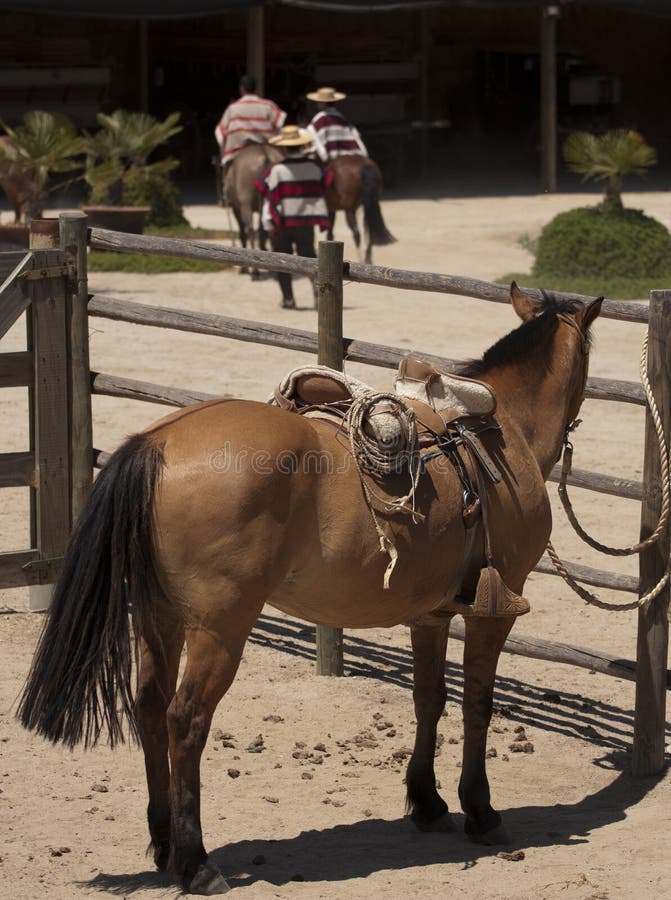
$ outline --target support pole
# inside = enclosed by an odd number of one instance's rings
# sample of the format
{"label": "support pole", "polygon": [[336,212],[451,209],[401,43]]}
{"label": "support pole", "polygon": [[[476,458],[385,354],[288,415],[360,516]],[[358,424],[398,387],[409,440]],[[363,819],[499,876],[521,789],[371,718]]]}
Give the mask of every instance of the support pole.
{"label": "support pole", "polygon": [[[34,363],[33,396],[33,428],[37,477],[34,507],[35,513],[34,534],[41,561],[57,560],[63,556],[70,531],[68,419],[67,399],[68,389],[66,318],[66,278],[55,277],[31,281],[30,285],[32,330]],[[33,219],[30,225],[30,248],[35,255],[35,269],[49,269],[48,255],[39,251],[59,248],[59,223],[57,219]],[[29,609],[35,611],[47,609],[51,601],[52,587],[48,582],[29,587]]]}
{"label": "support pole", "polygon": [[141,112],[148,113],[149,75],[148,42],[148,21],[143,19],[138,23],[139,31],[139,107]]}
{"label": "support pole", "polygon": [[429,62],[431,43],[431,24],[430,20],[431,14],[431,9],[423,9],[419,11],[420,19],[420,112],[422,123],[420,131],[420,169],[422,177],[427,177],[429,164]]}
{"label": "support pole", "polygon": [[[343,369],[343,243],[336,241],[320,241],[318,247],[318,279],[317,284],[318,306],[318,363],[340,371]],[[316,634],[316,669],[318,675],[343,676],[343,629],[317,625]]]}
{"label": "support pole", "polygon": [[255,6],[248,9],[247,28],[247,73],[252,75],[256,78],[257,92],[261,97],[265,94],[265,61],[264,30],[264,6]]}
{"label": "support pole", "polygon": [[[658,774],[664,767],[666,703],[666,676],[669,628],[668,613],[671,590],[668,583],[659,596],[640,609],[638,615],[637,668],[632,775],[642,777]],[[668,448],[671,429],[671,291],[652,291],[651,295],[648,334],[648,377],[654,391]],[[646,420],[641,539],[648,537],[657,525],[661,508],[661,478],[658,443],[652,419],[648,410]],[[669,566],[671,528],[667,526],[659,540],[640,555],[640,596],[644,594],[657,584]]]}
{"label": "support pole", "polygon": [[60,213],[59,217],[60,229],[60,245],[74,269],[76,279],[70,288],[67,305],[67,320],[69,347],[68,359],[69,371],[69,434],[71,475],[70,482],[70,507],[72,524],[76,521],[87,497],[92,483],[93,463],[91,391],[91,382],[89,357],[87,257],[87,217],[82,211]]}
{"label": "support pole", "polygon": [[558,5],[548,5],[541,10],[541,38],[540,42],[541,58],[540,115],[541,129],[541,178],[543,191],[554,193],[557,189],[557,24],[560,12]]}

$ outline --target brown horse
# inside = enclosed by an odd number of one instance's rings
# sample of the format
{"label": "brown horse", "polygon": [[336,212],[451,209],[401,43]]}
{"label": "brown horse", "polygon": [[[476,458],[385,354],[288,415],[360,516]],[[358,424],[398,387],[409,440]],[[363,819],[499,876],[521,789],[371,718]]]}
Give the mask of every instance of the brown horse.
{"label": "brown horse", "polygon": [[[113,745],[123,738],[124,717],[143,744],[149,793],[148,822],[156,866],[171,869],[190,893],[221,893],[228,887],[203,847],[200,817],[200,760],[215,709],[234,679],[247,637],[266,602],[313,623],[354,628],[410,623],[414,661],[415,745],[406,776],[411,818],[420,829],[444,831],[451,827],[447,807],[437,791],[434,770],[436,727],[445,703],[444,665],[450,617],[466,608],[453,598],[471,593],[484,559],[482,524],[465,529],[461,483],[452,465],[433,458],[419,480],[415,517],[379,511],[400,552],[389,590],[382,589],[387,557],[381,552],[358,473],[338,433],[324,423],[256,402],[213,400],[171,414],[120,446],[97,478],[70,543],[48,617],[20,703],[20,721],[55,742],[94,744],[106,730]],[[500,427],[481,436],[504,477],[485,489],[494,562],[511,590],[521,594],[528,575],[544,551],[552,527],[545,483],[582,401],[587,374],[590,325],[600,311],[600,299],[585,306],[548,297],[538,305],[512,285],[512,303],[523,323],[463,371],[495,389]],[[464,742],[459,794],[469,836],[489,844],[505,839],[500,815],[491,807],[484,752],[498,658],[515,618],[467,615],[464,661]],[[405,476],[391,475],[376,480],[375,493],[392,499],[405,491]],[[139,686],[134,698],[129,607],[139,645]],[[182,644],[187,648],[185,671],[176,688]]]}
{"label": "brown horse", "polygon": [[[266,235],[260,221],[261,203],[261,196],[254,183],[256,179],[270,166],[283,158],[282,150],[270,144],[250,144],[242,148],[237,154],[223,176],[223,197],[232,210],[238,226],[240,241],[243,248],[249,243],[251,250],[258,244],[260,249],[265,249]],[[259,216],[258,232],[254,225],[254,214]],[[251,270],[252,277],[258,277],[258,270]]]}
{"label": "brown horse", "polygon": [[382,215],[379,200],[383,184],[381,172],[374,161],[366,157],[355,155],[346,155],[331,160],[329,165],[333,178],[326,190],[326,198],[331,220],[331,227],[328,234],[328,239],[333,241],[333,228],[336,212],[343,209],[357,249],[361,246],[361,236],[357,222],[357,210],[363,205],[366,242],[364,262],[372,263],[372,245],[384,246],[396,241],[386,227]]}

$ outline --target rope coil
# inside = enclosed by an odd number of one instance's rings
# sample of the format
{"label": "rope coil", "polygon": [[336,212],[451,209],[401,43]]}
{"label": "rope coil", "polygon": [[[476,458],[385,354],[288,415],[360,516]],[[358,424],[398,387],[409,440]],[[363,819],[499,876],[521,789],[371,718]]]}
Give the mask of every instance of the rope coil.
{"label": "rope coil", "polygon": [[[388,589],[391,575],[398,559],[398,551],[381,526],[374,508],[373,498],[382,504],[387,512],[410,512],[415,523],[422,517],[415,509],[415,494],[421,471],[421,461],[415,412],[406,405],[395,393],[370,393],[354,399],[349,409],[346,420],[352,454],[355,461],[366,500],[378,535],[381,551],[387,553],[390,559],[384,577],[384,589]],[[399,420],[402,434],[406,436],[406,446],[388,451],[382,448],[376,438],[367,433],[365,426],[370,420],[376,406],[382,402],[390,406],[389,413]],[[378,495],[369,485],[365,476],[388,475],[402,472],[406,467],[410,477],[410,489],[405,495],[392,501]]]}

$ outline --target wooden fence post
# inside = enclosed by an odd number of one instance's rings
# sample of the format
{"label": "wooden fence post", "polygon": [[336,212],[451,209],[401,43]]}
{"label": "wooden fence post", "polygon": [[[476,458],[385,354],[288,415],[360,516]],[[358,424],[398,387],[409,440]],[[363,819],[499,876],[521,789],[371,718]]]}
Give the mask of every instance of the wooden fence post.
{"label": "wooden fence post", "polygon": [[[664,765],[666,702],[666,676],[669,631],[668,612],[671,590],[668,583],[661,594],[638,612],[637,667],[632,775],[642,777],[661,772]],[[668,448],[671,429],[671,291],[652,291],[651,295],[648,334],[648,377],[656,399]],[[658,442],[649,410],[646,415],[645,451],[643,484],[644,488],[641,521],[641,538],[649,537],[658,522],[661,506],[661,477]],[[659,540],[640,555],[640,596],[656,585],[668,568],[671,530],[668,525]]]}
{"label": "wooden fence post", "polygon": [[74,525],[88,495],[92,483],[93,463],[91,394],[91,382],[89,356],[87,259],[87,217],[82,211],[60,213],[59,217],[60,233],[60,245],[76,274],[76,281],[68,295],[67,310],[69,385],[68,405],[69,409],[70,502],[71,521]]}
{"label": "wooden fence post", "polygon": [[541,168],[542,190],[552,193],[557,192],[557,25],[560,12],[559,2],[544,6],[541,10],[541,32],[540,41],[541,63],[541,86],[540,107],[541,135]]}
{"label": "wooden fence post", "polygon": [[[320,241],[318,247],[318,275],[317,284],[318,306],[318,363],[340,371],[343,369],[343,243],[335,241]],[[316,639],[317,674],[343,676],[343,629],[317,625]]]}
{"label": "wooden fence post", "polygon": [[[35,497],[35,538],[40,557],[36,565],[44,564],[45,583],[30,587],[29,606],[31,610],[45,609],[50,603],[52,589],[46,576],[54,561],[63,556],[70,529],[69,498],[69,464],[67,396],[68,390],[65,277],[47,277],[30,281],[33,352],[34,357],[33,420],[37,483]],[[49,269],[49,258],[39,250],[56,249],[59,243],[58,219],[31,221],[30,245],[35,257],[35,269]]]}

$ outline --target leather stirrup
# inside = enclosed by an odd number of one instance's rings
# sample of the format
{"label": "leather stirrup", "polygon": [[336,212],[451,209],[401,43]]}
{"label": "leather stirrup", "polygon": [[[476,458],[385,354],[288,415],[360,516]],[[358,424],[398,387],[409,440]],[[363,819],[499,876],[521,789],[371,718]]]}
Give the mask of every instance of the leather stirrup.
{"label": "leather stirrup", "polygon": [[506,586],[498,570],[492,564],[481,569],[476,591],[475,600],[468,614],[483,617],[493,617],[516,616],[522,615],[530,611],[529,602],[522,596],[515,593]]}

